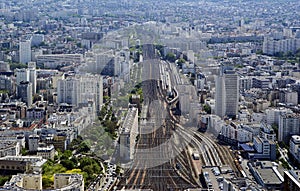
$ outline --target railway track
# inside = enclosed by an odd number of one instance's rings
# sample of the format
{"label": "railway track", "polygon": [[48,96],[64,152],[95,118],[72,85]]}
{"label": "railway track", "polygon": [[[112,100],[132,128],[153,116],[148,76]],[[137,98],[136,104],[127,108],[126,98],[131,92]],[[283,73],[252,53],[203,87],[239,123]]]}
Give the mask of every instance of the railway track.
{"label": "railway track", "polygon": [[[212,151],[214,157],[214,161],[219,161],[217,166],[230,166],[235,173],[236,171],[236,176],[240,178],[241,174],[236,166],[235,161],[234,163],[234,158],[232,154],[226,146],[223,146],[218,144],[213,140],[206,135],[201,133],[195,132],[194,131],[194,135],[199,138],[198,139],[200,142],[200,140],[204,141],[210,145],[208,149],[213,150],[215,151]],[[209,166],[209,163],[207,163],[208,165],[206,166]],[[204,163],[205,165],[205,162]]]}
{"label": "railway track", "polygon": [[[230,158],[227,158],[229,153],[228,148],[224,150],[212,140],[205,135],[197,133],[190,129],[185,129],[179,125],[179,118],[173,115],[171,109],[177,103],[167,104],[166,96],[163,91],[159,88],[160,84],[159,66],[160,61],[153,56],[153,46],[143,46],[143,52],[146,57],[143,63],[143,80],[142,84],[144,103],[144,108],[147,108],[146,117],[144,117],[140,124],[139,138],[136,147],[135,157],[131,164],[130,168],[127,169],[117,185],[118,189],[149,189],[162,191],[167,190],[182,190],[190,188],[199,188],[198,174],[191,163],[191,155],[188,150],[189,147],[203,152],[200,152],[203,165],[210,166],[232,165]],[[180,169],[175,166],[180,164]],[[173,138],[177,136],[177,140]]]}
{"label": "railway track", "polygon": [[[174,153],[174,143],[172,139],[174,124],[170,122],[170,115],[162,110],[169,110],[168,106],[165,102],[164,97],[162,97],[161,92],[157,91],[158,82],[156,77],[158,71],[158,65],[154,64],[149,61],[144,61],[143,77],[147,79],[142,82],[144,102],[148,107],[147,117],[144,122],[145,123],[140,129],[140,133],[138,142],[136,146],[136,150],[135,157],[130,168],[125,173],[118,185],[119,189],[125,188],[126,189],[148,189],[164,191],[165,190],[182,190],[190,188],[197,188],[198,184],[189,176],[192,172],[189,161],[187,159],[187,152],[178,153]],[[183,173],[178,173],[174,167],[174,163],[178,162],[179,159],[183,165]],[[166,116],[162,118],[163,114]]]}

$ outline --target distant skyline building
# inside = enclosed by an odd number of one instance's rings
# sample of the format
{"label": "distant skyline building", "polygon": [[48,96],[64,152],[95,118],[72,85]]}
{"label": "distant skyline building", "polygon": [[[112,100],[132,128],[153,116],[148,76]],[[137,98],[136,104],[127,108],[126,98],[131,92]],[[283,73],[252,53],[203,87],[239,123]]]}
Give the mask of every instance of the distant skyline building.
{"label": "distant skyline building", "polygon": [[19,44],[19,62],[23,64],[26,64],[31,61],[31,41],[29,40],[25,40],[27,41],[21,41]]}
{"label": "distant skyline building", "polygon": [[238,112],[239,90],[239,81],[238,76],[234,71],[230,70],[225,70],[225,71],[221,73],[221,75],[216,77],[216,99],[215,97],[216,103],[215,112],[218,116],[222,117],[227,116],[232,118],[236,117],[236,116]]}

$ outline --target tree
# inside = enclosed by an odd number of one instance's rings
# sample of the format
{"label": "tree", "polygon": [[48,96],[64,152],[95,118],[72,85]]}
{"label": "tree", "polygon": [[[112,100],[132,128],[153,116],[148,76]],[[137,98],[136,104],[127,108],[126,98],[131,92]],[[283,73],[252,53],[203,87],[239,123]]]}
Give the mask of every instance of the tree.
{"label": "tree", "polygon": [[121,168],[118,164],[116,167],[116,173],[119,174],[120,174],[121,170]]}
{"label": "tree", "polygon": [[170,61],[171,62],[175,62],[176,60],[176,55],[173,53],[168,53],[166,56],[166,60]]}
{"label": "tree", "polygon": [[0,176],[0,186],[3,186],[5,183],[6,182],[11,179],[11,176]]}
{"label": "tree", "polygon": [[94,159],[88,157],[84,157],[79,160],[80,166],[81,170],[82,169],[86,166],[92,165],[95,161],[94,160]]}
{"label": "tree", "polygon": [[61,163],[67,170],[71,170],[75,168],[76,164],[75,166],[74,162],[68,159],[64,159],[66,160],[62,160]]}
{"label": "tree", "polygon": [[52,177],[44,176],[42,178],[42,182],[43,188],[49,188],[53,185],[54,181],[50,178]]}
{"label": "tree", "polygon": [[89,151],[90,149],[90,148],[86,142],[87,141],[83,141],[79,146],[77,151],[80,153],[85,153]]}
{"label": "tree", "polygon": [[24,156],[28,154],[28,152],[26,148],[22,148],[21,151],[21,155]]}
{"label": "tree", "polygon": [[89,166],[84,166],[82,170],[85,172],[90,175],[94,174],[93,166],[91,165],[87,165]]}
{"label": "tree", "polygon": [[69,159],[72,155],[72,151],[68,150],[67,150],[62,154],[61,159],[62,160]]}
{"label": "tree", "polygon": [[76,42],[76,46],[79,48],[82,48],[82,44],[79,42],[77,44]]}
{"label": "tree", "polygon": [[108,102],[110,99],[110,97],[108,96],[103,96],[103,98],[104,102]]}
{"label": "tree", "polygon": [[181,68],[182,68],[182,64],[183,64],[187,61],[185,59],[181,58],[177,61],[178,66]]}
{"label": "tree", "polygon": [[12,71],[16,69],[17,68],[27,68],[27,65],[26,64],[18,63],[11,63],[10,66],[10,70],[12,70]]}
{"label": "tree", "polygon": [[211,114],[211,107],[207,104],[206,103],[203,107],[203,109],[207,114]]}

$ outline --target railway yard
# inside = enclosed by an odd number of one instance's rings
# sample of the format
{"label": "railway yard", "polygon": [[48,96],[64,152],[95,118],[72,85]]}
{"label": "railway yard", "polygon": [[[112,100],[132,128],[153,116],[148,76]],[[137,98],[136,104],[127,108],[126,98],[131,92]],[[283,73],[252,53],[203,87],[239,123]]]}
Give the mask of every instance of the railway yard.
{"label": "railway yard", "polygon": [[[206,187],[200,180],[200,176],[202,168],[225,167],[232,169],[232,176],[239,177],[240,174],[234,162],[234,157],[227,146],[220,145],[211,137],[207,134],[204,134],[197,131],[196,127],[186,127],[180,121],[182,117],[173,113],[179,99],[176,85],[182,85],[184,82],[179,75],[175,67],[170,64],[155,57],[155,52],[153,46],[149,45],[143,46],[144,60],[141,64],[143,68],[143,79],[142,85],[144,101],[142,113],[140,118],[139,133],[135,149],[134,159],[127,166],[123,175],[117,185],[118,190],[144,189],[157,190],[182,190]],[[172,100],[167,98],[171,91],[174,95]],[[193,156],[199,154],[199,159]]]}

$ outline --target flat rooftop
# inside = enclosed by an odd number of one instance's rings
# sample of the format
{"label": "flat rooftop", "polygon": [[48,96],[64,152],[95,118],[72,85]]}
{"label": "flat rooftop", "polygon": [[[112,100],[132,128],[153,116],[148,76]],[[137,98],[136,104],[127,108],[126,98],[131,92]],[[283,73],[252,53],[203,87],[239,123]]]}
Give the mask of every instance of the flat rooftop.
{"label": "flat rooftop", "polygon": [[123,134],[127,134],[130,133],[132,127],[136,116],[137,111],[138,112],[137,108],[133,107],[131,108],[129,108],[125,120],[123,124],[121,133]]}
{"label": "flat rooftop", "polygon": [[283,183],[281,181],[272,168],[268,168],[262,169],[259,168],[255,170],[259,173],[259,175],[263,181],[265,185],[266,184],[279,184]]}

